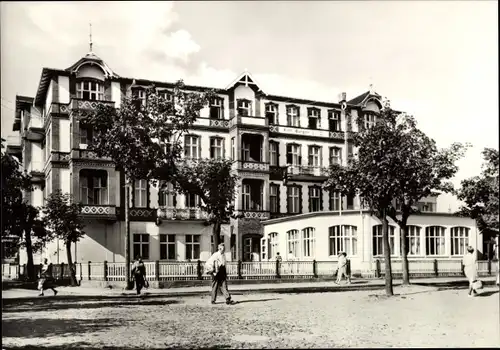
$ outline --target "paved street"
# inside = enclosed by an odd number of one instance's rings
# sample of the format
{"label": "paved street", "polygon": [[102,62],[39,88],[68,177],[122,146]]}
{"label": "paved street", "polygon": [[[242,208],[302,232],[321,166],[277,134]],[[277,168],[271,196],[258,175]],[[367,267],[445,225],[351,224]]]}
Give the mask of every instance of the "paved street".
{"label": "paved street", "polygon": [[277,291],[269,294],[235,293],[236,306],[228,306],[219,301],[218,305],[211,305],[208,295],[202,296],[176,297],[165,295],[147,295],[140,298],[130,295],[69,295],[3,299],[2,312],[2,340],[4,349],[27,349],[33,346],[44,346],[50,349],[102,348],[112,349],[171,348],[240,348],[385,347],[393,346],[442,347],[491,347],[500,344],[498,287],[487,287],[482,296],[468,299],[465,287],[443,287],[414,285],[409,287],[395,287],[396,297],[386,298],[382,290],[294,294]]}

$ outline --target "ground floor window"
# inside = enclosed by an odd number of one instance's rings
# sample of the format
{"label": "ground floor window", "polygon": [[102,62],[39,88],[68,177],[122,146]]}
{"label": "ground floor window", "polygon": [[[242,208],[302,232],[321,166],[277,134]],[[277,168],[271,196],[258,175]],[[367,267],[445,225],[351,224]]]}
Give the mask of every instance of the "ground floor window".
{"label": "ground floor window", "polygon": [[431,226],[426,228],[426,255],[445,255],[445,228],[438,226]]}
{"label": "ground floor window", "polygon": [[464,255],[468,245],[469,239],[469,228],[465,227],[452,227],[451,230],[451,243],[452,255]]}
{"label": "ground floor window", "polygon": [[187,235],[185,236],[186,240],[185,244],[186,250],[186,260],[196,260],[200,258],[200,235]]}
{"label": "ground floor window", "polygon": [[407,227],[407,242],[408,255],[419,255],[421,254],[420,243],[420,227],[411,225],[410,225],[408,226]]}
{"label": "ground floor window", "polygon": [[302,230],[303,246],[303,256],[306,257],[315,257],[315,229],[311,227]]}
{"label": "ground floor window", "polygon": [[275,258],[278,251],[278,233],[274,232],[269,234],[269,245],[268,258],[271,259]]}
{"label": "ground floor window", "polygon": [[291,230],[287,232],[288,254],[288,258],[291,258],[290,254],[293,254],[293,257],[297,258],[298,257],[300,252],[299,249],[300,249],[299,245],[300,241],[299,236],[299,231],[297,230]]}
{"label": "ground floor window", "polygon": [[139,255],[143,260],[148,260],[149,258],[149,250],[150,246],[149,239],[149,234],[145,233],[135,233],[137,234],[133,234],[133,258],[137,258]]}
{"label": "ground floor window", "polygon": [[[384,255],[383,232],[382,225],[374,225],[373,228],[373,248],[372,250],[373,256],[380,256]],[[391,255],[395,255],[395,227],[390,225],[388,227],[389,242]]]}
{"label": "ground floor window", "polygon": [[345,252],[348,256],[352,256],[357,254],[357,227],[349,225],[338,225],[329,227],[329,255],[337,255],[341,251]]}
{"label": "ground floor window", "polygon": [[176,235],[174,234],[160,234],[160,259],[165,260],[176,260]]}

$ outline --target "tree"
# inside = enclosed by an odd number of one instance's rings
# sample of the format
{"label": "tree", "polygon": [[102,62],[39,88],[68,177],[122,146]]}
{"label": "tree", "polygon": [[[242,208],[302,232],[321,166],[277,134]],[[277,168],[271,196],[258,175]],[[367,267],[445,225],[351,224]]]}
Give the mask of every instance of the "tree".
{"label": "tree", "polygon": [[462,200],[464,204],[459,211],[459,215],[470,217],[476,220],[478,227],[483,233],[483,235],[493,237],[499,234],[499,151],[491,148],[485,148],[482,153],[484,159],[483,168],[480,175],[461,181],[461,187],[457,193],[458,199]]}
{"label": "tree", "polygon": [[120,109],[109,105],[99,104],[94,112],[88,114],[80,113],[80,124],[92,128],[93,132],[93,139],[89,148],[101,157],[109,157],[125,175],[125,224],[126,228],[125,241],[125,255],[127,288],[131,288],[130,277],[130,231],[129,208],[130,185],[134,180],[139,179],[170,181],[176,170],[176,161],[180,159],[182,148],[180,141],[181,136],[186,133],[198,116],[200,111],[214,95],[212,91],[200,93],[188,93],[183,91],[184,83],[180,81],[175,84],[170,99],[159,94],[154,86],[147,89],[147,96],[144,102],[136,96],[126,97],[122,100]]}
{"label": "tree", "polygon": [[18,160],[4,151],[4,139],[2,139],[1,150],[1,181],[2,215],[1,225],[2,231],[2,239],[15,237],[16,241],[11,250],[18,252],[19,248],[25,248],[27,255],[27,275],[30,280],[35,280],[35,276],[33,258],[33,253],[41,249],[47,237],[39,215],[39,209],[27,203],[22,193],[32,191],[31,178],[26,172],[21,171],[21,166]]}
{"label": "tree", "polygon": [[198,195],[203,203],[203,208],[209,215],[209,223],[213,224],[213,228],[214,246],[217,247],[220,241],[221,225],[228,220],[233,215],[234,209],[233,200],[235,199],[237,184],[239,177],[232,172],[232,168],[233,161],[225,159],[211,159],[207,160],[196,160],[184,162],[178,165],[177,170],[172,182],[177,190],[183,193],[189,194],[189,193]]}
{"label": "tree", "polygon": [[56,237],[64,242],[66,249],[67,259],[71,277],[71,285],[74,286],[77,284],[76,277],[76,271],[75,266],[72,261],[71,244],[79,241],[84,235],[84,225],[81,215],[82,204],[73,202],[72,196],[67,193],[63,194],[59,189],[50,194],[43,209],[44,219],[45,226],[50,230],[52,238]]}
{"label": "tree", "polygon": [[468,146],[457,143],[452,144],[449,148],[438,150],[434,141],[417,128],[413,117],[401,114],[395,119],[390,119],[391,127],[398,141],[394,143],[392,151],[397,157],[398,161],[393,163],[393,171],[400,186],[396,198],[396,202],[388,209],[388,216],[396,222],[401,230],[401,241],[403,284],[407,286],[410,282],[408,256],[409,249],[407,221],[410,216],[418,211],[416,205],[422,198],[435,195],[437,191],[448,193],[453,192],[453,185],[447,181],[455,175],[458,169],[456,161],[463,157],[465,151]]}

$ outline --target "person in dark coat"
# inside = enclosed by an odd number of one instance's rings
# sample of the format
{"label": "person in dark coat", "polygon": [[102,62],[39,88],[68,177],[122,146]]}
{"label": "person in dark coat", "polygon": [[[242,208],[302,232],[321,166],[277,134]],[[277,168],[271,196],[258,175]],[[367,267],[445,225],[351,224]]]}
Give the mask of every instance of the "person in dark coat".
{"label": "person in dark coat", "polygon": [[132,275],[135,281],[136,285],[137,296],[138,295],[140,295],[141,290],[145,285],[146,268],[141,258],[142,257],[137,257],[136,260],[133,265],[132,270]]}
{"label": "person in dark coat", "polygon": [[41,271],[39,277],[40,277],[38,283],[38,289],[40,292],[39,296],[44,296],[44,290],[51,289],[53,290],[54,296],[58,293],[53,282],[53,278],[49,272],[50,266],[47,258],[45,258],[41,268]]}

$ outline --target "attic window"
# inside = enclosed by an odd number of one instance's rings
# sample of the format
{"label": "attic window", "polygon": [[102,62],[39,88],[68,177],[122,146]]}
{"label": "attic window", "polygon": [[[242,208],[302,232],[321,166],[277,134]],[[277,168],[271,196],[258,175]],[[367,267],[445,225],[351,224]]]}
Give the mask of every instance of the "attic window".
{"label": "attic window", "polygon": [[77,98],[88,100],[104,100],[104,87],[101,83],[93,81],[82,81],[77,83],[76,89],[77,91]]}
{"label": "attic window", "polygon": [[310,129],[319,129],[320,127],[320,111],[319,109],[311,108],[309,109],[308,110],[308,125]]}
{"label": "attic window", "polygon": [[210,119],[222,119],[223,115],[222,113],[223,103],[223,99],[219,98],[215,97],[217,98],[213,98],[210,102]]}
{"label": "attic window", "polygon": [[238,99],[240,100],[237,100],[237,111],[239,116],[248,116],[251,114],[250,111],[250,101],[242,99]]}

